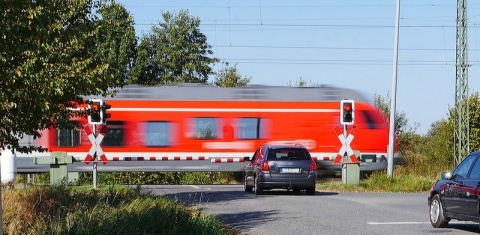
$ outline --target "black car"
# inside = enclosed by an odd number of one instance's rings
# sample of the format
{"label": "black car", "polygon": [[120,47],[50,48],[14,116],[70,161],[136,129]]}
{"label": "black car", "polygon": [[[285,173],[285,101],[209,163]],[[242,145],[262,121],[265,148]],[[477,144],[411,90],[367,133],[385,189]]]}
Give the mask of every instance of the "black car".
{"label": "black car", "polygon": [[317,176],[317,171],[316,162],[312,160],[310,153],[303,145],[280,145],[264,144],[255,153],[245,169],[244,186],[245,191],[255,191],[256,194],[262,194],[263,190],[278,189],[283,189],[292,190],[297,193],[304,189],[307,195],[314,195]]}
{"label": "black car", "polygon": [[479,198],[480,194],[480,151],[476,151],[468,155],[455,169],[452,173],[448,172],[443,172],[441,178],[433,183],[430,193],[428,197],[428,202],[430,214],[430,221],[433,227],[446,227],[451,219],[476,222],[480,222],[480,202]]}

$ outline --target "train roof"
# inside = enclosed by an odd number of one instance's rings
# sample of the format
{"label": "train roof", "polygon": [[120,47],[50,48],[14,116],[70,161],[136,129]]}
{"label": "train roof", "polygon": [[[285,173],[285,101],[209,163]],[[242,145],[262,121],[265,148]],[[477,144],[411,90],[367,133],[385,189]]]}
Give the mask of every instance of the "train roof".
{"label": "train roof", "polygon": [[[165,86],[151,86],[129,85],[116,89],[119,91],[115,97],[101,98],[107,100],[117,99],[132,100],[200,100],[206,101],[229,100],[260,101],[317,101],[321,100],[326,101],[339,101],[345,99],[349,99],[361,102],[371,102],[363,94],[356,90],[334,87],[325,85],[314,87],[295,87],[279,86],[257,85],[252,85],[230,88],[223,88],[205,84],[197,84],[187,83],[185,84],[176,84]],[[87,98],[99,98],[101,97],[84,97]]]}

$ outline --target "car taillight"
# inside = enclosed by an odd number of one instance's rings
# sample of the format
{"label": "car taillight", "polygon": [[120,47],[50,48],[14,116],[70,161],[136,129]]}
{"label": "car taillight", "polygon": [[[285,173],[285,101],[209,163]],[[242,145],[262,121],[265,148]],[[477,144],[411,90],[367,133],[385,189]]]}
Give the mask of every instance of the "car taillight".
{"label": "car taillight", "polygon": [[315,161],[311,161],[310,164],[310,171],[316,171],[317,170],[316,163]]}
{"label": "car taillight", "polygon": [[263,161],[262,164],[261,170],[264,172],[268,172],[269,170],[269,166],[268,161]]}

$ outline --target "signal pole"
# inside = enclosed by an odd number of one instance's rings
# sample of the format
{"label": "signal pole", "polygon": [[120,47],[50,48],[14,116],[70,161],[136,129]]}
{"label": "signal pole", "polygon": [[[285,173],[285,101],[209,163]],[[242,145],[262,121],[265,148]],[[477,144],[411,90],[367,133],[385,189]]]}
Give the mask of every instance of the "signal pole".
{"label": "signal pole", "polygon": [[[112,116],[108,113],[105,112],[112,107],[108,104],[100,99],[89,99],[89,107],[88,124],[92,125],[92,130],[88,127],[83,127],[92,145],[90,150],[85,159],[85,163],[93,162],[93,188],[96,189],[97,187],[97,162],[98,156],[103,163],[107,165],[108,161],[100,145],[107,131],[106,122],[107,124],[107,119]],[[97,134],[97,124],[102,125],[101,132]]]}
{"label": "signal pole", "polygon": [[[97,189],[97,162],[96,160],[98,156],[96,151],[93,157],[94,161],[93,162],[93,171],[92,169],[93,177],[93,189]],[[93,124],[93,134],[95,137],[97,136],[96,131],[96,124]]]}

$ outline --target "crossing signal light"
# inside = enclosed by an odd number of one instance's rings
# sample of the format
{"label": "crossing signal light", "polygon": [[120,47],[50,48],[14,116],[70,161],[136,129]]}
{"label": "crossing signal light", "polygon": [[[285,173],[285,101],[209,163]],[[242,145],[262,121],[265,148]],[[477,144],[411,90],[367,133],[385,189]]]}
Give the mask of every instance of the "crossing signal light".
{"label": "crossing signal light", "polygon": [[353,125],[354,123],[354,109],[355,111],[354,105],[354,101],[352,100],[342,100],[340,106],[340,123],[343,125]]}
{"label": "crossing signal light", "polygon": [[107,113],[106,111],[111,108],[111,105],[107,104],[104,101],[103,105],[104,104],[103,106],[101,120],[102,118],[102,123],[106,125],[107,119],[111,117],[111,114]]}
{"label": "crossing signal light", "polygon": [[89,110],[88,121],[89,124],[102,124],[102,100],[98,99],[91,99],[88,106]]}

